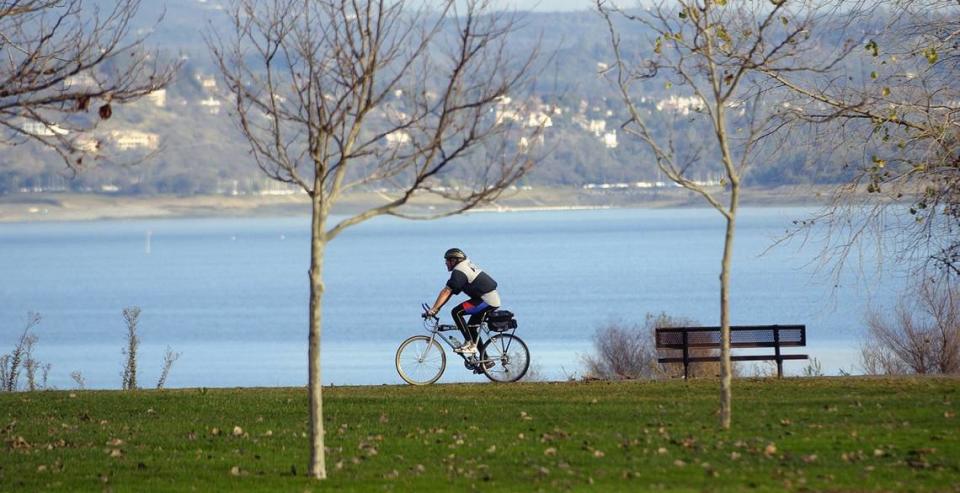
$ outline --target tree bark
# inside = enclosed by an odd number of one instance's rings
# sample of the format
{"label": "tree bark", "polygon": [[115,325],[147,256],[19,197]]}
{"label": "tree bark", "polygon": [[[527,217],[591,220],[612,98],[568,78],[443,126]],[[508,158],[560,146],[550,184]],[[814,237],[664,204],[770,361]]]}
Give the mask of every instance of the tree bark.
{"label": "tree bark", "polygon": [[726,217],[726,229],[720,279],[721,283],[721,376],[720,409],[720,426],[724,429],[729,429],[731,425],[732,409],[732,365],[730,357],[730,331],[729,298],[730,274],[738,204],[739,200],[739,183],[735,179],[731,184],[731,191],[729,213]]}
{"label": "tree bark", "polygon": [[310,454],[309,476],[318,479],[326,479],[322,399],[321,360],[322,300],[324,291],[323,272],[323,264],[326,244],[325,231],[326,218],[321,197],[315,196],[323,192],[315,192],[312,202],[311,239],[311,267],[309,271],[310,286],[308,356],[308,383],[310,422]]}

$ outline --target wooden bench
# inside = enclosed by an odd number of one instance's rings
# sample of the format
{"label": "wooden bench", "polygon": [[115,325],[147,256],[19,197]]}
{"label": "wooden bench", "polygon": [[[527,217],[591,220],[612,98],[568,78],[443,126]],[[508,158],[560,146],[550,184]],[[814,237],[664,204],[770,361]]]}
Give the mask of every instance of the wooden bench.
{"label": "wooden bench", "polygon": [[[774,348],[774,354],[748,355],[731,355],[731,361],[758,361],[773,360],[777,362],[778,377],[782,378],[782,364],[784,360],[794,360],[809,359],[806,354],[781,354],[781,347],[800,347],[806,345],[805,325],[769,325],[765,326],[730,326],[731,348]],[[682,356],[674,356],[657,358],[659,363],[683,363],[685,380],[689,375],[689,364],[699,362],[720,362],[720,355],[704,356],[700,355],[690,356],[691,348],[721,349],[721,327],[659,327],[655,330],[656,338],[656,349],[682,350]]]}

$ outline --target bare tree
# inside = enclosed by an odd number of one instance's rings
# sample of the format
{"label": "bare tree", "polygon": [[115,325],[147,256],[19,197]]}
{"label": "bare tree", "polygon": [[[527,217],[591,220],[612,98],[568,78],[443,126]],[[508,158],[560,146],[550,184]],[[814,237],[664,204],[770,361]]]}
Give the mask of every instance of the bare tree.
{"label": "bare tree", "polygon": [[[647,313],[643,324],[628,325],[617,322],[611,322],[599,328],[594,335],[594,353],[583,358],[587,377],[603,379],[653,379],[657,378],[683,376],[685,372],[681,363],[659,363],[658,358],[662,356],[674,356],[675,350],[657,350],[655,340],[655,329],[659,327],[681,327],[698,325],[695,321],[684,317],[671,316],[665,313],[655,314]],[[690,368],[690,376],[716,376],[719,372],[720,366],[714,363],[701,363]],[[691,356],[716,356],[715,350],[704,348],[696,348],[691,351]]]}
{"label": "bare tree", "polygon": [[[0,390],[13,392],[17,390],[21,369],[27,369],[31,374],[34,370],[27,366],[27,362],[32,362],[32,349],[37,340],[37,336],[30,331],[41,322],[41,314],[30,312],[27,317],[27,322],[14,348],[10,353],[0,356]],[[31,376],[31,383],[34,381]]]}
{"label": "bare tree", "polygon": [[122,377],[122,390],[135,390],[138,388],[137,379],[137,358],[140,339],[137,334],[139,318],[141,311],[140,307],[132,306],[123,309],[122,314],[127,328],[126,339],[127,345],[122,349],[122,353],[126,356]]}
{"label": "bare tree", "polygon": [[89,134],[101,121],[111,117],[114,105],[135,100],[168,84],[174,75],[178,65],[161,62],[157,56],[144,50],[144,38],[131,34],[130,23],[139,10],[141,0],[119,0],[103,11],[80,0],[18,0],[0,2],[0,110],[0,148],[34,142],[56,151],[71,170],[83,167],[84,157],[97,154],[99,145]]}
{"label": "bare tree", "polygon": [[867,374],[960,374],[960,302],[954,289],[946,284],[928,280],[920,284],[915,293],[903,297],[894,309],[892,319],[887,319],[877,310],[870,310],[867,315],[867,331],[861,353],[862,366]]}
{"label": "bare tree", "polygon": [[[325,247],[344,230],[379,215],[428,218],[458,213],[492,200],[528,170],[533,161],[522,150],[521,137],[535,143],[543,128],[515,126],[495,112],[527,82],[537,53],[519,59],[506,53],[506,42],[516,23],[510,15],[492,11],[487,0],[440,1],[436,10],[412,10],[402,1],[373,0],[275,1],[238,0],[232,9],[233,32],[227,37],[213,33],[209,43],[235,103],[235,117],[263,173],[276,180],[297,185],[308,195],[312,206],[308,349],[310,417],[310,476],[326,478],[320,358]],[[385,201],[331,225],[331,209],[349,191],[379,189]],[[426,193],[446,198],[448,207],[436,213],[416,214],[407,206]],[[460,187],[442,187],[444,179],[457,179]]]}
{"label": "bare tree", "polygon": [[892,2],[851,2],[840,14],[860,27],[863,33],[849,64],[816,78],[804,78],[792,73],[761,71],[807,101],[802,105],[810,109],[797,115],[825,129],[819,134],[836,136],[849,151],[830,157],[854,171],[851,179],[837,188],[829,206],[799,225],[798,232],[814,232],[825,237],[824,257],[838,272],[849,256],[865,248],[875,248],[881,257],[893,255],[923,268],[933,266],[952,276],[960,274],[960,146],[960,48],[960,3],[955,0],[899,0]]}
{"label": "bare tree", "polygon": [[[656,4],[645,10],[628,11],[620,8],[611,0],[595,0],[597,9],[607,22],[616,59],[607,74],[613,79],[631,118],[621,128],[646,145],[659,171],[673,182],[699,195],[724,218],[726,226],[720,272],[721,380],[719,424],[728,429],[731,421],[731,391],[733,368],[730,359],[730,323],[729,316],[731,261],[743,178],[749,169],[767,159],[774,159],[778,148],[776,138],[796,118],[780,104],[783,90],[757,74],[761,66],[770,73],[787,72],[817,73],[826,71],[845,56],[849,48],[845,47],[834,53],[822,53],[814,31],[822,20],[832,13],[817,7],[817,2],[690,0]],[[674,140],[671,135],[659,135],[647,124],[651,115],[640,99],[641,82],[657,78],[694,100],[694,111],[685,125],[701,124],[710,137],[699,142]],[[724,177],[721,189],[712,188],[693,179],[690,172],[692,166],[702,160],[715,163]],[[620,31],[631,28],[644,29],[651,33],[648,47],[622,46]]]}
{"label": "bare tree", "polygon": [[156,388],[158,389],[163,389],[173,364],[181,355],[181,353],[175,352],[168,346],[165,351],[161,372]]}

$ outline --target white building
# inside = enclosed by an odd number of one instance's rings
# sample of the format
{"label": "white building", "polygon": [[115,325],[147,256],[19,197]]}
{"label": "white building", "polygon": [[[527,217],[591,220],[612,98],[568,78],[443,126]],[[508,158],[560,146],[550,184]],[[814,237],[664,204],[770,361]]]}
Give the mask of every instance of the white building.
{"label": "white building", "polygon": [[162,108],[166,106],[166,100],[167,96],[166,89],[158,89],[146,95],[146,100],[153,104],[154,106]]}
{"label": "white building", "polygon": [[76,75],[70,76],[64,79],[64,87],[67,89],[75,89],[94,88],[98,86],[97,80],[87,73],[82,73]]}
{"label": "white building", "polygon": [[90,135],[79,135],[74,139],[73,144],[77,149],[83,152],[94,153],[98,151],[100,147],[100,142],[94,137]]}
{"label": "white building", "polygon": [[411,137],[407,132],[401,131],[395,131],[386,135],[385,139],[391,147],[399,146],[411,142]]}
{"label": "white building", "polygon": [[198,74],[198,79],[202,88],[209,90],[216,90],[216,79],[211,76],[199,76]]}
{"label": "white building", "polygon": [[689,114],[692,111],[698,111],[703,108],[704,104],[700,98],[695,96],[685,97],[677,97],[672,95],[669,99],[662,100],[656,104],[656,109],[659,111],[673,111],[685,116]]}
{"label": "white building", "polygon": [[617,135],[616,131],[615,130],[608,132],[603,135],[602,140],[605,146],[610,149],[614,149],[618,146]]}
{"label": "white building", "polygon": [[599,137],[605,132],[606,128],[606,120],[590,120],[587,125],[587,130],[592,133],[597,137]]}
{"label": "white building", "polygon": [[509,120],[514,122],[521,121],[522,119],[521,115],[516,111],[512,109],[506,108],[497,108],[495,112],[495,116],[496,124],[501,124]]}
{"label": "white building", "polygon": [[206,109],[210,114],[215,115],[220,113],[221,107],[221,102],[213,97],[211,97],[200,101],[200,105]]}
{"label": "white building", "polygon": [[541,127],[545,128],[552,127],[553,123],[551,117],[545,113],[537,111],[532,113],[528,116],[527,121],[525,125],[527,127]]}
{"label": "white building", "polygon": [[42,122],[30,121],[24,123],[21,127],[23,131],[31,135],[44,137],[58,135],[67,135],[69,131],[61,128],[55,124],[46,124]]}
{"label": "white building", "polygon": [[158,148],[159,144],[159,136],[154,133],[144,132],[133,130],[115,130],[110,133],[113,142],[119,150],[142,149],[154,150]]}

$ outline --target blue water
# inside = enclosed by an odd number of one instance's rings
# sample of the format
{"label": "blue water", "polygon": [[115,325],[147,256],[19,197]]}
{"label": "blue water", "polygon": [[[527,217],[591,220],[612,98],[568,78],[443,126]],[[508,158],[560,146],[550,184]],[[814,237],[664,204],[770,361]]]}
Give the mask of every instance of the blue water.
{"label": "blue water", "polygon": [[[166,347],[182,354],[171,370],[167,387],[305,385],[306,379],[308,228],[307,217],[190,219],[7,224],[0,226],[0,354],[11,350],[30,310],[41,314],[35,358],[52,365],[49,384],[61,388],[75,387],[69,373],[80,370],[89,388],[120,387],[126,329],[120,310],[133,305],[141,307],[140,385],[155,386]],[[393,367],[393,352],[400,341],[421,330],[419,303],[432,302],[447,277],[441,253],[452,245],[463,249],[499,282],[504,306],[518,314],[521,335],[531,347],[533,368],[545,380],[582,376],[582,357],[592,351],[592,337],[597,327],[613,321],[642,322],[645,314],[664,312],[710,325],[719,324],[719,276],[724,221],[715,211],[704,209],[640,210],[603,210],[476,213],[427,223],[380,217],[345,232],[330,244],[326,261],[322,367],[325,384],[401,383]],[[737,231],[731,299],[733,324],[805,323],[808,327],[808,354],[818,359],[827,373],[856,372],[863,315],[868,305],[891,305],[905,282],[893,273],[860,281],[849,275],[838,283],[815,268],[816,244],[782,247],[761,255],[792,221],[813,211],[800,208],[742,208]],[[451,359],[442,381],[480,381]],[[799,373],[805,362],[789,362],[787,373]]]}

